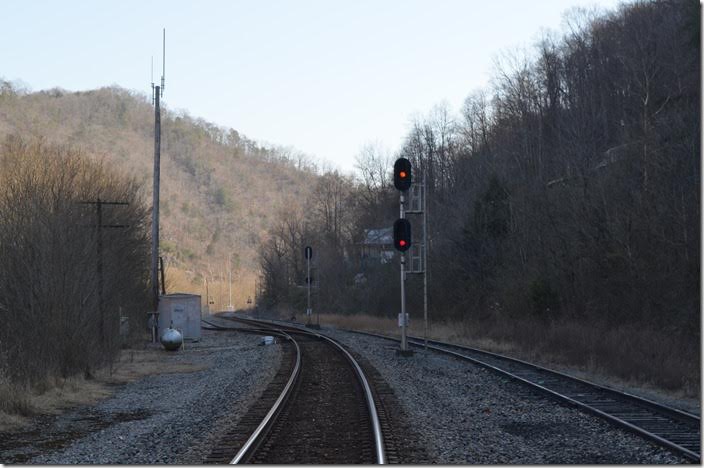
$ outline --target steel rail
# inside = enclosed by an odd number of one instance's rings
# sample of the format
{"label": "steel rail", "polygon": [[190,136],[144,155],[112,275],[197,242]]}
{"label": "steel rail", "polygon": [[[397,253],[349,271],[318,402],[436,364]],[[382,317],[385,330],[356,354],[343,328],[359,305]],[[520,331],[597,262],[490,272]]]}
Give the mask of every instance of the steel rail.
{"label": "steel rail", "polygon": [[[618,426],[625,428],[672,450],[693,461],[701,463],[701,457],[700,453],[695,452],[645,429],[576,399],[486,362],[471,356],[440,347],[453,348],[472,352],[515,363],[585,385],[627,401],[632,400],[633,404],[640,405],[668,415],[681,422],[684,420],[699,425],[701,419],[695,415],[678,410],[626,392],[621,392],[528,362],[494,353],[469,347],[440,342],[435,340],[428,340],[428,348],[434,351],[451,355],[489,369],[530,386],[558,399],[597,415]],[[350,332],[398,342],[397,338],[374,333],[352,330],[343,330]],[[415,337],[409,337],[409,343],[418,347],[424,346],[421,338]]]}
{"label": "steel rail", "polygon": [[[635,432],[658,443],[686,456],[694,461],[699,461],[699,454],[678,445],[666,439],[615,416],[575,399],[527,379],[482,361],[457,352],[441,348],[435,345],[429,344],[427,348],[437,351],[452,355],[471,362],[520,381],[530,386],[537,388],[546,393],[608,420],[611,422]],[[423,346],[419,343],[413,342],[414,346]]]}
{"label": "steel rail", "polygon": [[[630,393],[613,389],[558,371],[544,367],[540,365],[512,357],[499,354],[493,352],[456,344],[446,343],[435,340],[428,340],[429,343],[450,348],[454,348],[484,355],[533,368],[546,373],[551,374],[580,383],[610,394],[620,398],[627,398],[635,401],[639,404],[667,413],[676,419],[683,420],[689,422],[695,419],[697,423],[701,420],[697,415],[655,402],[655,401]],[[415,341],[414,345],[418,346],[422,338],[418,337],[408,337]]]}
{"label": "steel rail", "polygon": [[268,328],[238,328],[226,327],[212,322],[202,318],[201,321],[210,327],[201,327],[205,329],[229,331],[235,331],[247,333],[262,334],[271,334],[283,337],[293,343],[296,349],[296,362],[287,383],[277,399],[258,426],[234,457],[228,464],[240,464],[250,456],[274,422],[280,411],[283,405],[288,399],[297,380],[301,372],[301,359],[302,355],[300,347],[296,340],[288,334],[280,330],[275,330]]}
{"label": "steel rail", "polygon": [[331,338],[324,335],[315,333],[319,337],[327,341],[338,348],[346,357],[352,365],[364,389],[366,403],[369,412],[373,430],[376,450],[377,464],[385,464],[387,463],[381,427],[371,388],[365,375],[361,367],[358,363],[346,349],[342,345]]}
{"label": "steel rail", "polygon": [[296,363],[286,385],[270,410],[252,434],[229,463],[230,464],[239,464],[249,455],[251,450],[255,448],[260,441],[261,437],[266,434],[278,415],[282,406],[289,397],[294,385],[300,374],[301,364],[301,351],[298,343],[289,335],[284,332],[280,332],[284,335],[293,343],[296,349]]}
{"label": "steel rail", "polygon": [[304,330],[294,326],[284,325],[256,319],[245,319],[237,317],[229,317],[226,319],[248,323],[265,324],[266,326],[289,330],[289,332],[309,335],[321,339],[325,340],[342,352],[345,357],[351,364],[363,388],[366,403],[372,425],[375,447],[375,452],[377,460],[377,464],[387,464],[382,431],[371,387],[360,365],[346,349],[339,343],[335,340],[322,334]]}

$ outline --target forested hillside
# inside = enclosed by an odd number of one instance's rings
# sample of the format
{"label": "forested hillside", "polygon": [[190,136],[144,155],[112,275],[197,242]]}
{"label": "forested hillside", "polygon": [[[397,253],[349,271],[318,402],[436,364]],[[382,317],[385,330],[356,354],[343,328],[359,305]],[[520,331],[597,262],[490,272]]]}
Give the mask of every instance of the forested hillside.
{"label": "forested hillside", "polygon": [[[692,393],[698,391],[700,355],[700,125],[700,6],[695,0],[631,2],[608,14],[572,13],[562,37],[547,33],[527,54],[504,55],[488,89],[471,91],[458,116],[441,105],[415,121],[396,156],[368,146],[359,154],[359,178],[319,170],[305,156],[283,148],[267,148],[229,129],[167,109],[162,116],[161,250],[166,260],[169,289],[204,294],[206,278],[217,310],[227,305],[227,273],[233,268],[233,305],[243,307],[255,294],[255,279],[260,278],[260,305],[271,311],[300,314],[306,309],[304,246],[314,247],[315,309],[329,313],[395,318],[399,307],[398,257],[385,263],[365,246],[365,230],[391,227],[398,214],[398,196],[389,179],[394,157],[403,156],[413,161],[415,181],[427,175],[429,215],[429,304],[432,323],[447,322],[460,337],[507,343],[530,357],[534,354]],[[0,80],[0,138],[19,134],[24,140],[68,144],[143,183],[140,194],[150,205],[153,146],[153,108],[146,96],[115,87],[85,92],[45,91],[30,93]],[[422,295],[418,275],[408,279],[408,309],[415,321],[422,315]],[[421,239],[419,218],[414,218],[414,239]]]}
{"label": "forested hillside", "polygon": [[[258,266],[257,248],[279,213],[295,209],[310,191],[316,168],[305,156],[288,149],[264,147],[230,129],[221,128],[203,120],[169,110],[167,101],[162,116],[161,215],[161,251],[166,260],[167,284],[174,290],[188,290],[205,295],[204,278],[208,278],[215,308],[222,309],[227,302],[228,261],[233,263],[233,304],[243,307],[248,297],[254,297],[254,284]],[[15,134],[25,139],[43,139],[50,143],[67,144],[82,150],[85,154],[143,182],[142,195],[151,206],[153,152],[154,112],[147,96],[116,87],[84,92],[68,92],[58,89],[29,93],[9,83],[0,81],[0,140]]]}
{"label": "forested hillside", "polygon": [[[596,368],[626,378],[637,378],[662,386],[696,392],[699,379],[700,313],[700,89],[700,5],[694,0],[632,2],[607,15],[572,14],[564,36],[546,35],[529,54],[505,59],[495,74],[492,88],[471,92],[459,116],[440,106],[415,123],[399,153],[413,161],[417,181],[425,170],[429,181],[430,253],[430,314],[435,323],[451,320],[459,334],[511,343],[527,354],[551,355],[559,361]],[[273,306],[304,310],[302,244],[313,241],[322,253],[317,259],[318,303],[324,312],[364,313],[394,318],[398,310],[398,261],[363,263],[359,245],[365,228],[390,227],[398,214],[398,196],[390,185],[391,162],[372,149],[359,160],[365,181],[356,185],[330,179],[329,196],[312,199],[309,214],[290,213],[263,250],[265,299]],[[409,280],[409,311],[418,321],[422,314],[421,286],[414,277]],[[421,239],[416,219],[414,238]]]}

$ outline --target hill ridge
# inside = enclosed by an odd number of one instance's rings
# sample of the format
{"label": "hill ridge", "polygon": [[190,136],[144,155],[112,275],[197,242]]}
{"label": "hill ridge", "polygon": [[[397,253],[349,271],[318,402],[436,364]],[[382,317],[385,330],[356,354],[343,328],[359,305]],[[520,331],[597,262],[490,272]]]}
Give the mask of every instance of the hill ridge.
{"label": "hill ridge", "polygon": [[[272,222],[280,212],[296,208],[310,193],[311,182],[317,178],[317,167],[305,155],[286,148],[264,146],[232,129],[219,126],[202,118],[194,118],[184,111],[172,111],[167,106],[162,109],[162,136],[160,214],[160,250],[167,263],[168,289],[205,294],[205,278],[216,293],[210,291],[218,308],[230,300],[225,298],[228,256],[233,270],[233,305],[242,306],[253,296],[258,268],[258,246],[266,237]],[[151,207],[152,185],[154,114],[147,95],[115,86],[83,91],[67,91],[57,88],[35,92],[25,92],[0,79],[0,139],[13,134],[81,148],[92,158],[101,159],[142,181],[145,203]]]}

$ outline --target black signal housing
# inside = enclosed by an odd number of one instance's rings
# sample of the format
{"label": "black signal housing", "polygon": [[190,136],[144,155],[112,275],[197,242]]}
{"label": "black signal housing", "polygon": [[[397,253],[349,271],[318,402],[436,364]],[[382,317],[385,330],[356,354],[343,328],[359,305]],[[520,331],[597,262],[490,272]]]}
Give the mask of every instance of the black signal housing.
{"label": "black signal housing", "polygon": [[402,218],[396,220],[393,227],[394,239],[394,246],[398,251],[404,252],[411,248],[411,223],[406,219]]}
{"label": "black signal housing", "polygon": [[406,191],[410,188],[412,181],[412,167],[411,162],[407,159],[402,157],[396,160],[394,164],[394,184],[395,188],[401,191]]}

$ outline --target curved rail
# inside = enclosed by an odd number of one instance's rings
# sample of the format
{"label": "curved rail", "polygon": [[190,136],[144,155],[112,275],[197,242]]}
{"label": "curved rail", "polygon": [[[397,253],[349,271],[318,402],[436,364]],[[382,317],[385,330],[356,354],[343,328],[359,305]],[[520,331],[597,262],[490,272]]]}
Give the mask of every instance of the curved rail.
{"label": "curved rail", "polygon": [[346,349],[339,343],[330,337],[291,326],[276,324],[265,321],[235,317],[228,317],[227,320],[239,321],[243,323],[251,323],[268,327],[275,327],[279,329],[287,329],[291,332],[309,335],[326,341],[340,350],[353,367],[358,378],[362,386],[369,415],[372,426],[377,464],[387,464],[382,431],[371,387],[360,365]]}
{"label": "curved rail", "polygon": [[329,337],[316,333],[317,336],[327,341],[338,348],[352,364],[361,383],[364,389],[367,406],[372,424],[372,427],[374,435],[376,456],[378,464],[386,464],[386,457],[380,423],[373,397],[372,391],[367,379],[360,365],[342,345]]}
{"label": "curved rail", "polygon": [[206,320],[200,320],[210,326],[214,330],[224,330],[239,331],[253,333],[272,333],[286,338],[295,345],[296,353],[296,360],[290,376],[284,388],[277,399],[258,426],[239,450],[229,464],[237,464],[241,463],[249,457],[275,420],[283,405],[288,399],[295,384],[301,372],[301,350],[299,344],[288,334],[282,331],[275,331],[267,329],[239,329],[224,327]]}
{"label": "curved rail", "polygon": [[261,437],[266,433],[268,429],[273,423],[283,404],[287,399],[300,373],[301,363],[301,351],[297,342],[289,335],[284,332],[282,332],[294,345],[296,349],[296,361],[290,377],[286,385],[274,404],[257,428],[230,462],[230,464],[239,464],[246,458],[257,445]]}
{"label": "curved rail", "polygon": [[[700,427],[700,418],[695,415],[651,401],[647,399],[608,388],[556,371],[518,359],[470,347],[428,340],[428,349],[446,354],[471,362],[528,385],[558,399],[597,415],[617,425],[640,435],[674,451],[695,462],[701,462],[699,433],[683,432],[681,425]],[[590,394],[574,391],[558,390],[561,382],[590,388],[594,393]],[[344,330],[350,332],[398,342],[398,339],[384,335],[352,330]],[[522,366],[524,370],[515,369],[509,370],[499,367],[497,360],[510,363],[514,366]],[[409,344],[419,347],[423,346],[422,338],[409,337]],[[658,429],[649,429],[638,425],[646,422]],[[660,418],[667,418],[674,422],[669,428],[664,428],[668,423]],[[452,348],[475,355],[471,356],[445,348]],[[479,356],[494,359],[493,363],[482,360]],[[607,400],[599,399],[598,393],[606,396]],[[540,376],[554,379],[550,382]],[[610,396],[615,402],[607,401]],[[678,443],[681,439],[687,443]],[[638,413],[639,407],[644,412]],[[530,376],[530,372],[537,373]]]}

